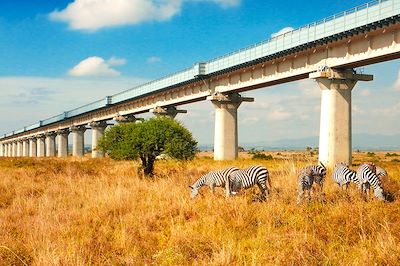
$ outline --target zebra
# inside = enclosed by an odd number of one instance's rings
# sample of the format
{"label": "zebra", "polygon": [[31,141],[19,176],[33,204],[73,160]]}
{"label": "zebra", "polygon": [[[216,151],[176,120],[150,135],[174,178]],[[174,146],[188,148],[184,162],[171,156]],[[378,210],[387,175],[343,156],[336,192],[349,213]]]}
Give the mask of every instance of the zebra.
{"label": "zebra", "polygon": [[369,197],[369,193],[370,187],[371,185],[374,189],[374,196],[380,200],[385,200],[384,193],[381,183],[380,179],[376,172],[376,168],[375,164],[371,163],[368,162],[361,165],[360,166],[357,171],[357,177],[359,181],[360,185],[361,192],[364,197],[366,194],[368,199]]}
{"label": "zebra", "polygon": [[351,182],[352,182],[358,185],[360,184],[355,171],[351,170],[347,164],[343,162],[340,162],[335,165],[332,177],[335,183],[336,183],[341,187],[345,186],[347,190],[350,183]]}
{"label": "zebra", "polygon": [[[215,187],[225,187],[227,183],[226,182],[226,181],[228,177],[231,173],[239,170],[239,168],[235,167],[230,167],[225,169],[214,171],[212,171],[200,177],[193,185],[189,186],[191,190],[191,199],[195,198],[198,194],[200,188],[206,185],[208,185],[214,194],[215,190]],[[228,194],[229,190],[227,190]]]}
{"label": "zebra", "polygon": [[312,169],[308,167],[301,170],[298,179],[298,183],[299,187],[298,192],[297,204],[300,204],[305,195],[305,193],[309,200],[311,199],[310,192],[314,182],[315,176]]}
{"label": "zebra", "polygon": [[[256,166],[251,166],[245,169],[237,171],[231,173],[228,180],[229,182],[229,188],[233,195],[237,193],[242,189],[247,189],[257,184],[260,190],[261,194],[261,199],[264,200],[266,199],[266,196],[268,196],[272,187],[267,168],[263,166],[258,165]],[[266,185],[268,181],[268,186]]]}
{"label": "zebra", "polygon": [[300,175],[305,175],[309,174],[313,175],[313,183],[314,183],[318,184],[320,192],[321,194],[322,192],[324,183],[327,171],[326,167],[321,163],[323,162],[318,162],[322,165],[313,165],[302,168],[300,172]]}
{"label": "zebra", "polygon": [[376,167],[376,174],[382,181],[382,178],[386,178],[388,177],[388,173],[387,172],[384,168],[377,166]]}

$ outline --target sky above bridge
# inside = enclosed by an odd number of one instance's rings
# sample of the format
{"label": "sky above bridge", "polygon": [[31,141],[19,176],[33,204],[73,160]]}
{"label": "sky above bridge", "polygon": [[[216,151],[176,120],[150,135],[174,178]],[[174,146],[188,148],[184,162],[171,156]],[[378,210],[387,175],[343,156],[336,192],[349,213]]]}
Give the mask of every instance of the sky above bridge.
{"label": "sky above bridge", "polygon": [[[197,62],[211,59],[267,39],[277,33],[304,25],[364,3],[358,0],[353,1],[331,0],[325,3],[316,0],[300,1],[212,0],[32,0],[1,0],[0,8],[0,135],[74,108],[133,87],[147,81],[167,75],[188,67]],[[320,90],[313,80],[303,81],[246,92],[244,96],[255,97],[255,103],[244,103],[239,110],[239,143],[253,143],[269,140],[300,138],[319,135]],[[386,134],[400,134],[400,85],[399,74],[400,64],[398,60],[363,68],[364,73],[375,75],[373,82],[359,83],[353,91],[353,133]],[[180,107],[188,110],[188,114],[181,114],[176,117],[190,129],[201,144],[213,144],[213,105],[208,101]]]}

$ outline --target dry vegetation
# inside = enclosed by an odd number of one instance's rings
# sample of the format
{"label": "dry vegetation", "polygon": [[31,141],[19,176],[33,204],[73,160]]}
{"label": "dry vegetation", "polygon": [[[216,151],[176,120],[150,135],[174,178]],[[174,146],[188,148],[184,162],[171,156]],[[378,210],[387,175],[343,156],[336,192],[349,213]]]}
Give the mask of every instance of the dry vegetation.
{"label": "dry vegetation", "polygon": [[[155,179],[139,178],[136,173],[137,165],[131,162],[116,162],[108,159],[83,161],[48,159],[0,159],[0,265],[100,265],[185,265],[190,264],[225,265],[229,264],[244,265],[373,265],[398,265],[400,258],[400,199],[386,204],[375,200],[367,202],[361,200],[355,188],[351,188],[348,194],[334,186],[329,176],[326,183],[326,203],[313,201],[309,204],[296,205],[296,169],[310,162],[316,163],[316,156],[296,153],[273,153],[274,160],[253,160],[246,158],[231,162],[215,162],[210,158],[202,157],[187,163],[168,161],[157,162]],[[214,196],[205,188],[197,199],[190,201],[188,185],[203,173],[230,165],[245,167],[254,164],[263,164],[269,169],[274,188],[268,202],[253,201],[256,189],[247,191],[240,196],[225,199],[221,190]],[[395,160],[400,157],[375,154],[356,153],[355,164],[365,161],[382,161],[381,165],[387,169],[392,179],[384,184],[396,197],[400,197],[400,163]]]}

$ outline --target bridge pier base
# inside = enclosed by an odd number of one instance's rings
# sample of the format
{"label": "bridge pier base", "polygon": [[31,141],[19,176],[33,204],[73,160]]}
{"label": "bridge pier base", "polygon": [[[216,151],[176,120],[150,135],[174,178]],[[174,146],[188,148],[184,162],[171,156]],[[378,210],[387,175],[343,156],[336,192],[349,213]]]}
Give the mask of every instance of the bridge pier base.
{"label": "bridge pier base", "polygon": [[63,130],[59,130],[56,132],[57,136],[57,157],[61,158],[63,157],[67,157],[68,155],[68,140],[69,130],[67,129]]}
{"label": "bridge pier base", "polygon": [[166,116],[172,118],[170,119],[174,119],[178,113],[187,113],[187,110],[179,110],[174,106],[164,107],[160,107],[158,106],[150,110],[150,112],[157,116]]}
{"label": "bridge pier base", "polygon": [[104,134],[104,132],[107,126],[107,123],[105,122],[93,122],[88,125],[91,127],[92,131],[92,158],[99,158],[104,157],[104,152],[100,150],[97,149],[98,143],[100,139]]}
{"label": "bridge pier base", "polygon": [[41,135],[37,137],[37,157],[45,157],[46,153],[45,155],[45,141],[46,137],[43,135]]}
{"label": "bridge pier base", "polygon": [[207,100],[211,100],[215,108],[215,123],[214,146],[214,160],[235,160],[238,156],[238,134],[237,115],[237,111],[239,107],[242,102],[253,102],[255,98],[249,98],[241,97],[238,93],[234,93],[229,95],[226,95],[219,93],[214,94],[214,95],[207,97]]}
{"label": "bridge pier base", "polygon": [[30,138],[29,141],[29,157],[36,157],[37,155],[37,139],[35,138]]}
{"label": "bridge pier base", "polygon": [[29,155],[29,143],[27,139],[24,139],[22,142],[22,156],[24,157],[28,157]]}
{"label": "bridge pier base", "polygon": [[70,128],[73,134],[72,153],[73,156],[78,157],[83,157],[84,155],[84,132],[86,131],[86,127],[84,126],[74,126]]}
{"label": "bridge pier base", "polygon": [[4,157],[5,156],[4,153],[4,144],[2,143],[0,143],[0,157]]}
{"label": "bridge pier base", "polygon": [[23,153],[22,148],[22,142],[23,141],[19,140],[17,142],[17,152],[16,157],[22,157],[22,151]]}
{"label": "bridge pier base", "polygon": [[53,132],[48,132],[50,133],[46,133],[46,153],[46,157],[55,157],[56,153],[56,140],[55,142],[56,134]]}
{"label": "bridge pier base", "polygon": [[372,80],[373,75],[356,74],[353,69],[341,70],[342,71],[330,69],[325,71],[310,74],[310,78],[315,78],[321,89],[321,108],[320,125],[319,148],[319,161],[329,168],[333,168],[336,162],[344,162],[351,165],[352,159],[352,136],[351,95],[352,90],[358,81],[367,81]]}

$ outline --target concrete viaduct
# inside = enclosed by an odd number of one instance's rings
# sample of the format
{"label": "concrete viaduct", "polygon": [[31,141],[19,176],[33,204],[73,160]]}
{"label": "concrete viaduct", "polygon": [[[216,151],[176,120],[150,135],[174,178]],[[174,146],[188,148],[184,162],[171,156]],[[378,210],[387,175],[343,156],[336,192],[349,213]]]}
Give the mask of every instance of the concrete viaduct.
{"label": "concrete viaduct", "polygon": [[148,112],[174,117],[178,114],[187,111],[177,109],[181,105],[206,100],[211,101],[215,108],[214,160],[232,160],[238,157],[238,144],[237,111],[242,102],[250,102],[255,99],[240,97],[242,92],[308,78],[315,79],[321,88],[321,108],[319,154],[319,160],[330,166],[339,161],[351,163],[352,146],[351,127],[351,92],[358,81],[369,81],[373,79],[372,75],[357,73],[354,68],[400,58],[400,0],[376,0],[292,31],[239,51],[205,62],[196,64],[192,67],[168,76],[66,112],[4,135],[0,139],[0,155],[10,157],[36,157],[53,156],[64,157],[68,155],[68,134],[73,134],[72,152],[73,156],[84,156],[84,132],[88,129],[92,129],[92,158],[105,156],[96,147],[99,139],[103,134],[109,120],[124,121],[135,121],[137,115]]}

